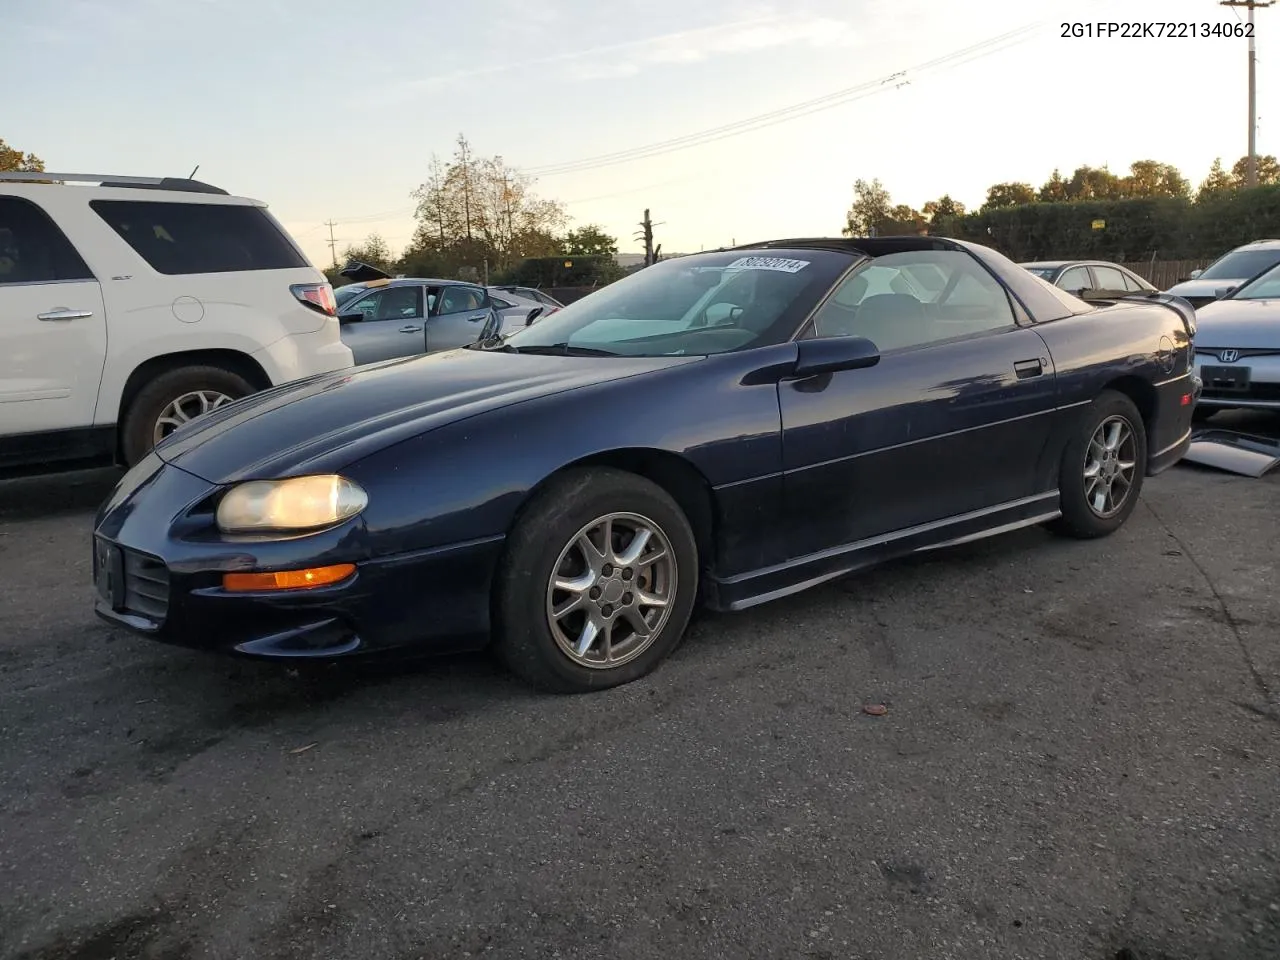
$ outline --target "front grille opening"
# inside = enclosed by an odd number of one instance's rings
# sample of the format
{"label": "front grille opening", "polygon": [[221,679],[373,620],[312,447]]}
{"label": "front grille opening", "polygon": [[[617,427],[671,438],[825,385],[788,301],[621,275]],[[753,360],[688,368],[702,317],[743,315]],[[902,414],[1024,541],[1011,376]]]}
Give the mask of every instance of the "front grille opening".
{"label": "front grille opening", "polygon": [[124,555],[125,591],[124,605],[127,611],[148,618],[158,623],[163,621],[167,615],[170,588],[169,573],[164,563],[154,558],[127,550]]}

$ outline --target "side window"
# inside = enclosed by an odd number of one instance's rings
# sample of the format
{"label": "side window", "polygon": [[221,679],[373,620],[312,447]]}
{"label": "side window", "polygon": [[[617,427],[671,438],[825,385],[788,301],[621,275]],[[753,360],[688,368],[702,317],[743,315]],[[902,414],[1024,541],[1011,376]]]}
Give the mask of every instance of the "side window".
{"label": "side window", "polygon": [[1125,289],[1131,291],[1141,291],[1145,289],[1136,277],[1126,272],[1122,272],[1121,274],[1125,284]]}
{"label": "side window", "polygon": [[1117,269],[1110,267],[1095,265],[1093,271],[1098,283],[1098,288],[1104,290],[1128,290],[1124,275]]}
{"label": "side window", "polygon": [[1078,294],[1083,290],[1092,287],[1092,282],[1086,267],[1081,266],[1071,268],[1064,273],[1055,285],[1073,294]]}
{"label": "side window", "polygon": [[270,215],[260,207],[238,204],[95,200],[89,206],[158,273],[176,275],[303,268],[311,266]]}
{"label": "side window", "polygon": [[[818,337],[859,336],[872,340],[882,352],[923,345],[1016,326],[1015,316],[1005,288],[969,254],[957,251],[913,251],[883,256],[847,277],[813,316],[813,333]],[[920,282],[920,277],[930,277],[928,287]]]}
{"label": "side window", "polygon": [[439,315],[447,315],[478,310],[484,306],[484,297],[482,293],[474,288],[462,286],[452,286],[444,288],[440,298]]}
{"label": "side window", "polygon": [[397,286],[383,288],[367,295],[344,309],[344,313],[361,313],[363,322],[422,319],[422,291],[420,287],[412,286]]}
{"label": "side window", "polygon": [[0,202],[0,284],[13,284],[89,280],[96,279],[71,243],[43,209],[26,200],[14,197],[1,197]]}

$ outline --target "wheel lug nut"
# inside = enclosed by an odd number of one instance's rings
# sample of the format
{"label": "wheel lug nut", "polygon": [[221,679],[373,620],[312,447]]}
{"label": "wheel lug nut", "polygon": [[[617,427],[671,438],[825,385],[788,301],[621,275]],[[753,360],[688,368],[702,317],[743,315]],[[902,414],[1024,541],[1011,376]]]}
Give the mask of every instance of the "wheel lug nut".
{"label": "wheel lug nut", "polygon": [[602,569],[602,575],[606,576],[611,576],[613,572],[613,567],[609,564],[605,564]]}
{"label": "wheel lug nut", "polygon": [[612,615],[613,611],[612,605],[606,604],[603,608],[601,612],[604,617],[608,617]]}
{"label": "wheel lug nut", "polygon": [[634,597],[631,593],[626,593],[623,597],[623,605],[630,605],[633,601]]}
{"label": "wheel lug nut", "polygon": [[622,576],[624,580],[631,580],[633,576],[633,571],[629,568],[624,568],[622,572]]}
{"label": "wheel lug nut", "polygon": [[599,587],[594,587],[590,590],[589,595],[590,599],[595,600],[599,598],[601,594],[601,591]]}

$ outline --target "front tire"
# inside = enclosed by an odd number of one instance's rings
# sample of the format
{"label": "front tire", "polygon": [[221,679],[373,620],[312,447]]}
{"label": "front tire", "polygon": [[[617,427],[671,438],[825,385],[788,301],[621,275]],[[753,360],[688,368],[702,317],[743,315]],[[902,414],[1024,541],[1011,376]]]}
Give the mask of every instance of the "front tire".
{"label": "front tire", "polygon": [[131,467],[148,454],[155,444],[182,425],[228,403],[254,392],[253,386],[241,376],[219,367],[201,365],[170,370],[159,375],[140,391],[130,405],[122,425],[122,451],[126,466]]}
{"label": "front tire", "polygon": [[590,468],[570,470],[536,495],[510,535],[494,588],[495,650],[511,671],[538,688],[561,693],[587,692],[623,685],[648,674],[677,647],[685,632],[697,595],[699,558],[694,532],[679,505],[659,486],[635,474],[611,468]]}
{"label": "front tire", "polygon": [[1129,397],[1117,391],[1106,390],[1093,401],[1076,434],[1066,446],[1061,465],[1059,485],[1062,517],[1053,525],[1057,531],[1074,538],[1089,539],[1109,535],[1123,525],[1136,507],[1145,476],[1147,459],[1147,437],[1144,423],[1136,406]]}

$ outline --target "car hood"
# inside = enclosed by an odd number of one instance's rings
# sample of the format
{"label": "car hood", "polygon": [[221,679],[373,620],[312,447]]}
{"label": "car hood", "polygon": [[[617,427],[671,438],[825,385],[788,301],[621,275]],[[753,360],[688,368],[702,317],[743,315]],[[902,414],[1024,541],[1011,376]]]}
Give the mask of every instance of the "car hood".
{"label": "car hood", "polygon": [[1280,349],[1280,300],[1231,300],[1227,299],[1207,304],[1197,311],[1197,322],[1196,349],[1219,348],[1258,349]]}
{"label": "car hood", "polygon": [[1209,280],[1198,279],[1181,282],[1163,291],[1171,295],[1182,297],[1214,297],[1219,289],[1238,286],[1245,281],[1241,279],[1229,279]]}
{"label": "car hood", "polygon": [[616,358],[542,356],[460,349],[451,351],[383,362],[313,377],[254,394],[192,422],[156,446],[155,453],[166,462],[212,483],[222,484],[314,472],[331,472],[391,445],[445,425],[499,408],[555,393],[640,374],[696,360],[690,357]]}

